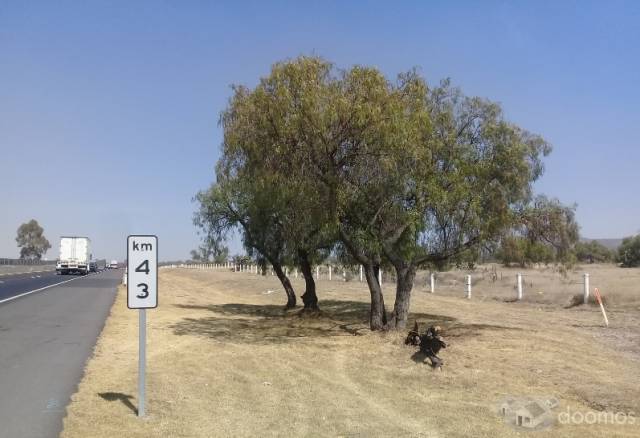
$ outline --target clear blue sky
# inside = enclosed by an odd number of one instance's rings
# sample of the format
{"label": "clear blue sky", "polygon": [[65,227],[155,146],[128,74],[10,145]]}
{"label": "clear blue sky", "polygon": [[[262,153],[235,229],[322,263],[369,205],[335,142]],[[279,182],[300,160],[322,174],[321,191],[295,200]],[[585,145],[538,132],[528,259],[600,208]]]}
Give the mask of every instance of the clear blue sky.
{"label": "clear blue sky", "polygon": [[91,236],[96,256],[123,259],[127,233],[155,233],[160,237],[160,259],[183,259],[199,243],[191,219],[195,207],[190,198],[211,182],[221,140],[218,116],[228,100],[231,83],[254,85],[275,61],[303,54],[318,54],[345,68],[357,63],[377,66],[391,77],[416,65],[432,83],[448,76],[467,93],[500,101],[509,119],[545,137],[555,146],[537,190],[578,206],[577,215],[584,237],[619,237],[640,231],[640,152],[637,128],[640,124],[640,2],[533,1],[525,2],[284,2],[108,1],[1,1],[0,8],[0,256],[16,257],[15,232],[19,224],[32,218],[39,220],[54,247],[46,256],[56,258],[58,235],[70,234]]}

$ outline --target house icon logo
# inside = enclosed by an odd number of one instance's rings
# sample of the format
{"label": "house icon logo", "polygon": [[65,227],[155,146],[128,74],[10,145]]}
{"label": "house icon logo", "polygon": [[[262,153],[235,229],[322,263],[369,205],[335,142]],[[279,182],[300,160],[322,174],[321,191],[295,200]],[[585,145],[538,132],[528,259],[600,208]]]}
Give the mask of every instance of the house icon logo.
{"label": "house icon logo", "polygon": [[555,422],[556,417],[552,412],[558,405],[558,400],[553,397],[516,397],[510,396],[502,400],[498,406],[498,415],[504,419],[505,423],[510,425],[515,428],[522,430],[541,430],[552,426]]}

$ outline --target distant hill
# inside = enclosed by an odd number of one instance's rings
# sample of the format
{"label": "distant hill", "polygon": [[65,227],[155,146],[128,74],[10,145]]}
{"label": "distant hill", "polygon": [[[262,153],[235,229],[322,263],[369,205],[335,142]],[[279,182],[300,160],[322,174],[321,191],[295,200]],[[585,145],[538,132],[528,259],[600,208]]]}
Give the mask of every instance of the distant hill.
{"label": "distant hill", "polygon": [[616,250],[621,244],[623,239],[619,238],[609,238],[597,239],[583,238],[580,240],[586,242],[595,241],[612,250]]}

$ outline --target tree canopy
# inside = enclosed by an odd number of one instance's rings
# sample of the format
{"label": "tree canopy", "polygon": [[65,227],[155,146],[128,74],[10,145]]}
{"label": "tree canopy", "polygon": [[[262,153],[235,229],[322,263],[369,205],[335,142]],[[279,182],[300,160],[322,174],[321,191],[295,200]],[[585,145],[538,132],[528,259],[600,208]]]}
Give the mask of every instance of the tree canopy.
{"label": "tree canopy", "polygon": [[[552,149],[544,139],[512,123],[505,118],[499,105],[486,99],[466,96],[446,80],[432,87],[414,69],[389,80],[376,68],[357,66],[342,71],[319,57],[301,57],[273,65],[271,73],[252,89],[237,85],[220,121],[224,131],[223,151],[212,187],[196,196],[201,206],[195,223],[215,233],[224,233],[235,226],[242,230],[245,246],[262,254],[270,263],[302,266],[319,260],[331,250],[362,266],[371,294],[370,328],[376,329],[405,327],[416,270],[422,267],[431,267],[476,252],[480,245],[499,240],[509,230],[521,230],[530,240],[543,241],[560,254],[578,237],[571,209],[533,194],[532,184],[543,174],[543,159]],[[377,274],[381,266],[391,267],[397,274],[394,309],[388,316]]]}

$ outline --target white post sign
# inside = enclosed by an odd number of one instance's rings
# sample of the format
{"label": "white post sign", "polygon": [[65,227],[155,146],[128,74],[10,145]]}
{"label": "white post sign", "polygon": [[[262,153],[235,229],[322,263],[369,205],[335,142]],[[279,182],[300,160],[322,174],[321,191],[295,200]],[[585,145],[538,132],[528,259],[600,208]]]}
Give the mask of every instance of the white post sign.
{"label": "white post sign", "polygon": [[156,308],[158,303],[157,296],[157,249],[157,237],[148,235],[134,235],[128,236],[127,253],[127,273],[128,277],[127,286],[127,304],[130,309],[139,309]]}
{"label": "white post sign", "polygon": [[139,393],[138,402],[138,416],[142,418],[145,414],[145,379],[146,357],[146,308],[156,308],[158,304],[157,289],[157,277],[158,271],[157,264],[158,256],[157,237],[150,235],[130,235],[127,239],[127,304],[130,309],[139,309],[139,370],[138,389]]}

